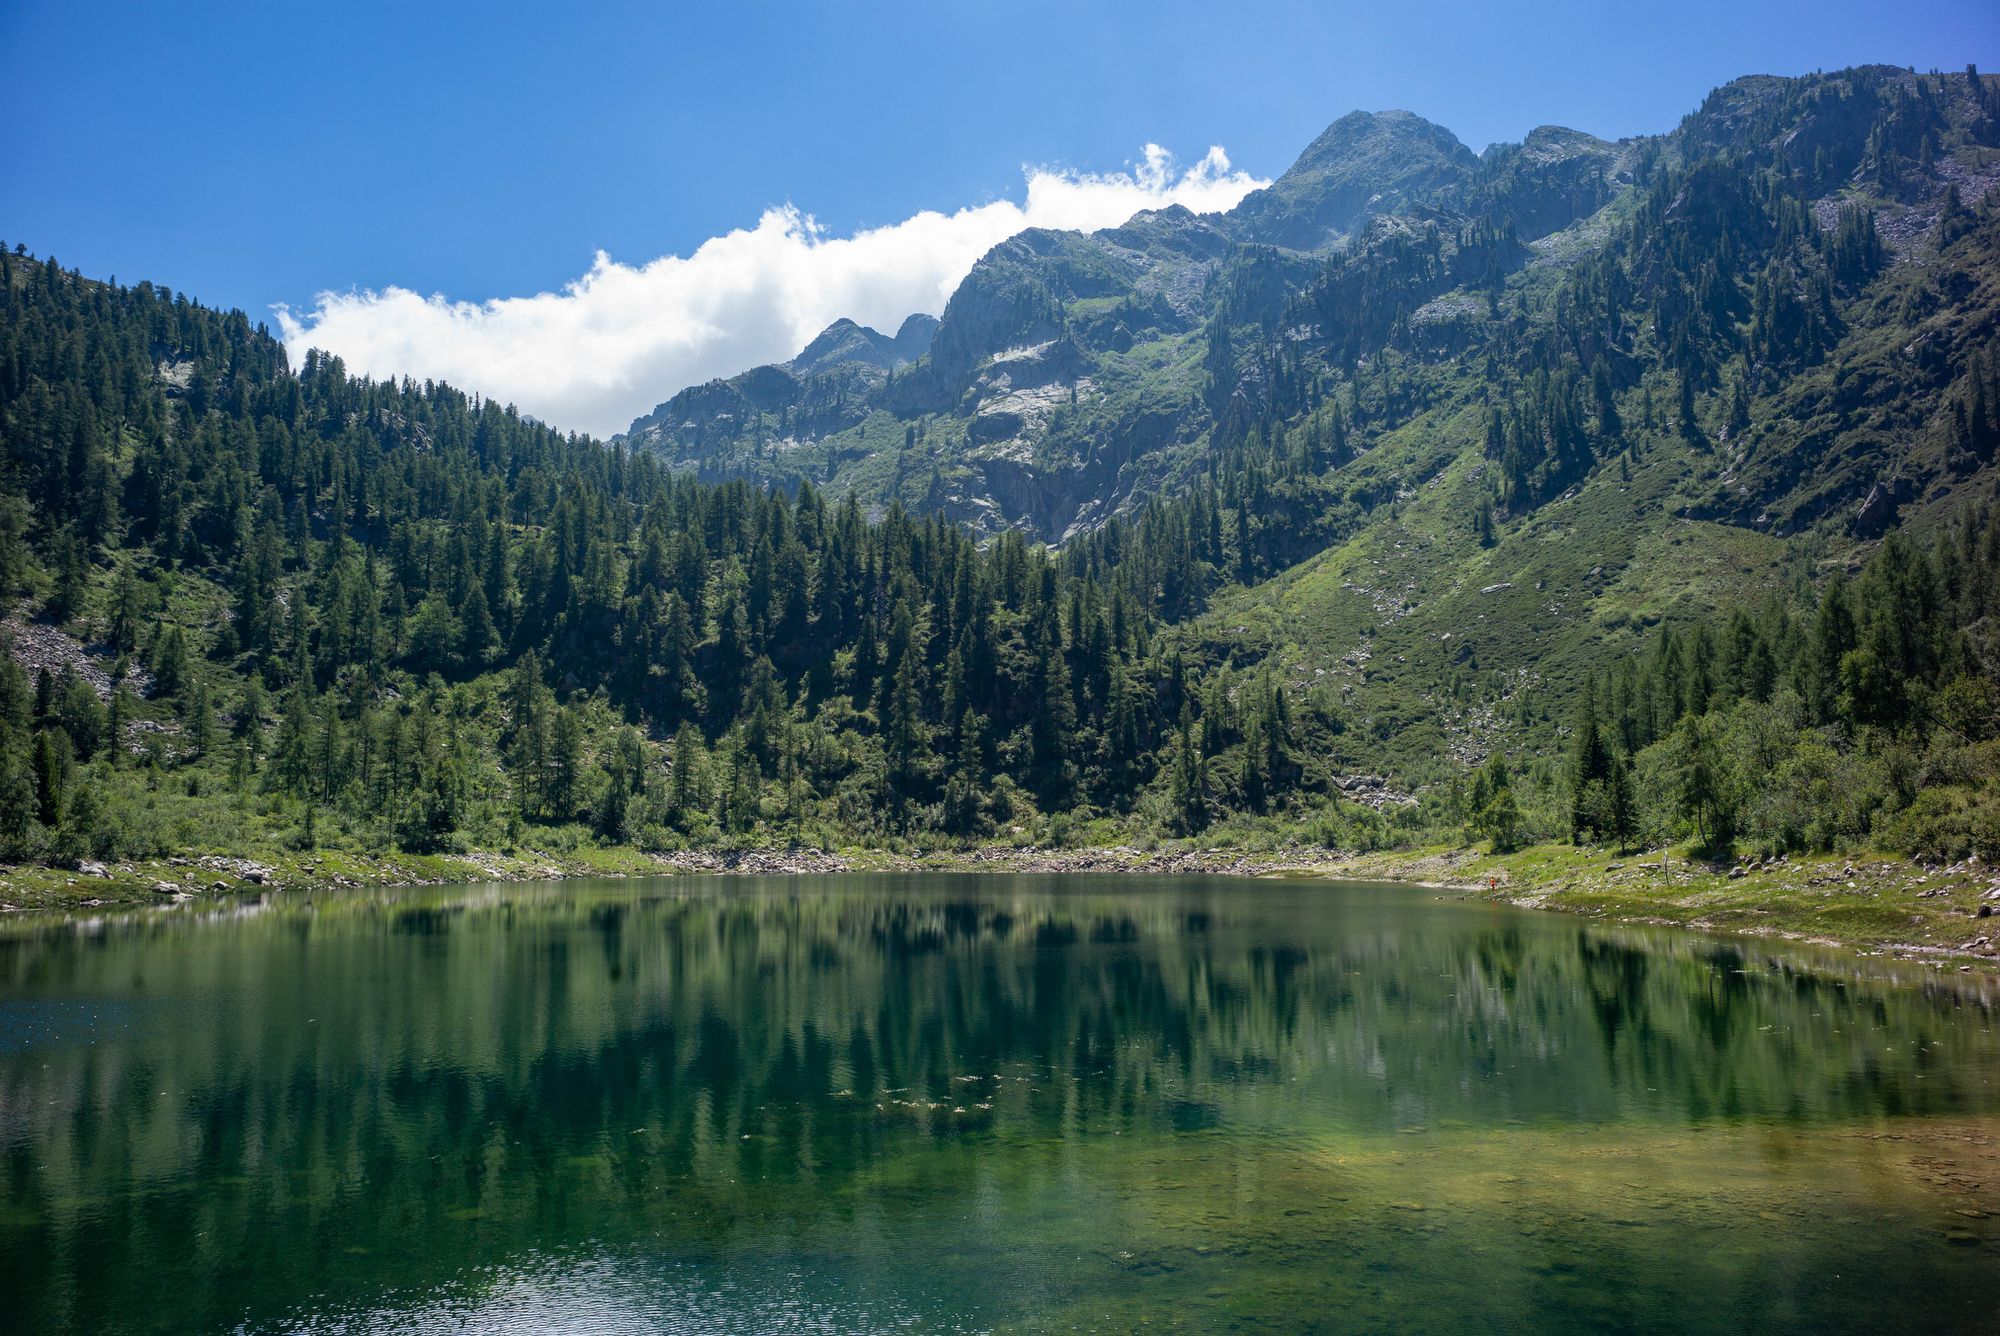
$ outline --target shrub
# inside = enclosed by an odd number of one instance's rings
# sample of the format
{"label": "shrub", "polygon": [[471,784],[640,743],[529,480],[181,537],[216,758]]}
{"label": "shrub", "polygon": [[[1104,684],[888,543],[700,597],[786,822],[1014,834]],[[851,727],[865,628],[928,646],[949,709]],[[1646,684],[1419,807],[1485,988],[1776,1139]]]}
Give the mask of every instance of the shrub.
{"label": "shrub", "polygon": [[1982,789],[1932,788],[1924,790],[1903,810],[1888,818],[1881,833],[1885,847],[1919,859],[1956,860],[1975,854],[1988,859],[2000,853],[2000,791],[1990,785]]}

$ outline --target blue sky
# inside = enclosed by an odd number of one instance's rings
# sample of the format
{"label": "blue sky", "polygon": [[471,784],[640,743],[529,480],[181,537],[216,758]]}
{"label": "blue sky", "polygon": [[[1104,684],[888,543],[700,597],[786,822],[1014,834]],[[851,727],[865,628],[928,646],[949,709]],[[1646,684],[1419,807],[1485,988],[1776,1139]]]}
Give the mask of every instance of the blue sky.
{"label": "blue sky", "polygon": [[1324,124],[1351,108],[1406,107],[1450,127],[1475,148],[1552,121],[1611,136],[1669,129],[1713,84],[1746,72],[1796,73],[1865,61],[2000,69],[2000,6],[1990,1],[1683,3],[1636,15],[1608,4],[1089,3],[793,4],[538,6],[506,4],[132,5],[6,0],[0,7],[0,115],[10,130],[0,181],[0,234],[95,274],[152,278],[267,319],[275,302],[307,306],[320,291],[397,287],[474,302],[557,289],[587,273],[599,249],[630,265],[685,254],[789,201],[833,236],[1023,194],[1023,167],[1048,164],[1090,174],[1126,171],[1150,142],[1192,161],[1216,144],[1249,176],[1273,177]]}

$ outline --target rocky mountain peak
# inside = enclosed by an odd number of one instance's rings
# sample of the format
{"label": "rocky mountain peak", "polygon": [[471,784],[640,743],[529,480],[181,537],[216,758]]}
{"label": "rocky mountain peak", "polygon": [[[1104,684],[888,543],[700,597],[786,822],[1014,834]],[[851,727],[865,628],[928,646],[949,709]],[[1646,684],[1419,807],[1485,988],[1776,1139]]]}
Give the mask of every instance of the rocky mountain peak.
{"label": "rocky mountain peak", "polygon": [[1307,251],[1338,244],[1375,214],[1392,213],[1473,178],[1480,161],[1451,131],[1408,111],[1352,112],[1331,124],[1270,187],[1246,197],[1230,217],[1242,239]]}
{"label": "rocky mountain peak", "polygon": [[786,365],[797,375],[816,375],[844,363],[858,362],[886,371],[896,370],[921,358],[928,350],[938,324],[937,318],[920,312],[907,317],[893,337],[844,317],[833,322]]}
{"label": "rocky mountain peak", "polygon": [[1423,166],[1442,160],[1470,161],[1473,155],[1449,129],[1406,110],[1394,109],[1376,112],[1356,110],[1337,119],[1305,148],[1280,180],[1330,174],[1351,175],[1366,173],[1386,180],[1406,166]]}

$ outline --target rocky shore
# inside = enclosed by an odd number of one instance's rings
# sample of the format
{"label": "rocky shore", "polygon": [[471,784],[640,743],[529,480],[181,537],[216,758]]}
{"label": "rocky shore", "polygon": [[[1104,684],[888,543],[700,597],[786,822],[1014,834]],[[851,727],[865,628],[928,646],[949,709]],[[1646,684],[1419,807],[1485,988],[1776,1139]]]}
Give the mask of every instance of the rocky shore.
{"label": "rocky shore", "polygon": [[0,913],[186,902],[206,898],[381,887],[689,875],[805,876],[855,872],[1204,875],[1392,881],[1592,918],[1785,938],[1975,971],[2000,970],[2000,871],[1974,860],[1931,866],[1893,859],[1787,858],[1712,864],[1658,851],[1625,857],[1566,846],[1539,846],[1500,857],[1471,848],[1354,853],[1299,843],[1265,849],[1013,846],[830,850],[808,845],[646,852],[631,848],[426,855],[321,851],[249,858],[205,854],[107,866],[0,868]]}

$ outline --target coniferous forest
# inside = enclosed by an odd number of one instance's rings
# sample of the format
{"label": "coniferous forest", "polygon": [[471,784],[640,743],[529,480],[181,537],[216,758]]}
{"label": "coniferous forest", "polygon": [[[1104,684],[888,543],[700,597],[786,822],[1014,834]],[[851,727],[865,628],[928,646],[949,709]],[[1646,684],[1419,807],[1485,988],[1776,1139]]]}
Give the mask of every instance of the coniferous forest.
{"label": "coniferous forest", "polygon": [[[317,350],[291,361],[267,329],[166,287],[93,279],[16,243],[0,249],[0,636],[0,859],[43,865],[309,848],[452,850],[1206,842],[1368,849],[1475,842],[1778,852],[1876,849],[1931,859],[2000,852],[2000,536],[1992,465],[2000,437],[2000,200],[2000,91],[1981,75],[1870,71],[1764,88],[1720,143],[1713,108],[1580,174],[1493,149],[1445,206],[1373,216],[1324,253],[1239,237],[1187,330],[1138,296],[1078,298],[1075,254],[1039,277],[1009,242],[973,273],[915,365],[732,417],[676,444],[642,432],[608,443],[561,432],[443,384],[366,380]],[[1101,392],[1177,403],[1199,429],[1096,521],[1065,530],[968,521],[964,465],[985,420],[949,377],[992,365],[955,330],[999,320],[998,344],[1047,327],[1085,358],[1157,345],[1174,372]],[[1072,385],[1040,444],[1048,466],[1118,446]],[[1297,225],[1299,193],[1330,170],[1314,154],[1237,214]],[[895,463],[893,474],[768,447],[780,434]],[[1534,248],[1573,219],[1592,220],[1591,249],[1553,264]],[[1407,588],[1455,577],[1451,597],[1404,597],[1377,577],[1395,561],[1423,563]]]}

